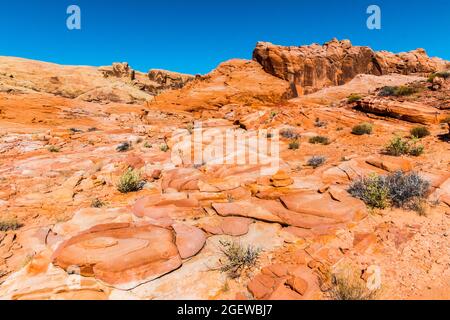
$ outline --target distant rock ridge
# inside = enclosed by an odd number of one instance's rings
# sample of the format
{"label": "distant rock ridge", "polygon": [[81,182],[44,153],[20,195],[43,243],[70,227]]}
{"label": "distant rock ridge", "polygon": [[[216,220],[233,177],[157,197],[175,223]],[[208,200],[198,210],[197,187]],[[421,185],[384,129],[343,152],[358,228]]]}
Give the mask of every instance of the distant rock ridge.
{"label": "distant rock ridge", "polygon": [[132,69],[127,62],[114,63],[110,66],[95,67],[89,66],[69,66],[12,57],[0,57],[0,92],[21,93],[41,92],[72,99],[101,103],[111,103],[109,102],[132,104],[152,100],[154,96],[168,90],[181,88],[196,77],[179,73],[161,70],[151,70],[147,73],[140,72]]}
{"label": "distant rock ridge", "polygon": [[429,58],[424,49],[418,49],[408,52],[396,54],[385,51],[377,52],[368,47],[362,46],[353,46],[349,40],[341,40],[334,39],[322,45],[316,44],[304,46],[281,46],[266,42],[258,42],[253,53],[253,59],[261,64],[265,71],[294,85],[299,95],[315,92],[325,87],[340,85],[347,83],[359,74],[384,75],[393,73],[406,75],[413,74],[427,75],[447,68],[450,62],[437,58]]}

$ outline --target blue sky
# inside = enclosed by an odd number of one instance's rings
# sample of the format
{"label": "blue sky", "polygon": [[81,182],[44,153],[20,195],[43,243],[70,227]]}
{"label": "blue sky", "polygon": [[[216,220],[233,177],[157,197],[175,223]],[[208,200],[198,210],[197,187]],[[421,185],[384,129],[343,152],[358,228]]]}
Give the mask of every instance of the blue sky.
{"label": "blue sky", "polygon": [[[257,41],[267,41],[284,45],[297,45],[326,42],[334,37],[351,39],[354,44],[397,52],[423,47],[433,56],[439,56],[450,60],[450,1],[446,0],[315,0],[230,0],[226,1],[212,0],[53,0],[19,0],[11,1],[1,0],[0,19],[0,55],[15,56],[72,65],[107,65],[117,61],[127,61],[134,68],[145,72],[153,67],[188,73],[207,73],[221,62],[233,58],[251,58],[253,49]],[[80,5],[82,15],[82,30],[70,31],[66,28],[66,8],[72,4]],[[369,30],[366,26],[366,8],[372,4],[380,5],[382,12],[382,30]]]}

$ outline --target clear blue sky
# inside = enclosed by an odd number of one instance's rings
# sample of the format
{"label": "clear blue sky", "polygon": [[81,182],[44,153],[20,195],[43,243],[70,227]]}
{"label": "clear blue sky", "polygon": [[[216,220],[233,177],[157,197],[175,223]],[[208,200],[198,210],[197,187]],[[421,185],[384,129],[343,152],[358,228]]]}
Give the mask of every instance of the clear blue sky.
{"label": "clear blue sky", "polygon": [[[2,0],[0,11],[0,55],[16,56],[71,65],[107,65],[117,61],[128,61],[133,68],[144,71],[154,67],[189,73],[207,73],[221,62],[233,58],[251,58],[252,51],[257,41],[267,41],[284,45],[297,45],[325,42],[334,37],[350,39],[355,44],[397,52],[423,47],[433,56],[439,56],[450,60],[450,0],[444,0],[287,0],[157,0],[27,0]],[[69,31],[66,27],[66,10],[69,4],[79,5],[82,12],[82,31]],[[371,31],[366,28],[366,10],[369,4],[378,4],[382,10],[382,30]]]}

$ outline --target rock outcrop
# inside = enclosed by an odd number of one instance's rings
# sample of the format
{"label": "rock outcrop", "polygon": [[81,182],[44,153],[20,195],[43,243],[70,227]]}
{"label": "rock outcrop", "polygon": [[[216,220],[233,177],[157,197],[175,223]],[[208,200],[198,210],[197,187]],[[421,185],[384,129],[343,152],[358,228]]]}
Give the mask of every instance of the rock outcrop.
{"label": "rock outcrop", "polygon": [[195,77],[172,72],[160,71],[147,74],[133,70],[128,63],[115,63],[111,66],[98,67],[78,66],[65,66],[56,64],[11,57],[0,57],[0,92],[47,93],[72,99],[101,103],[108,103],[113,102],[131,104],[152,100],[154,96],[168,90],[180,88]]}
{"label": "rock outcrop", "polygon": [[261,64],[266,72],[292,83],[296,88],[299,95],[315,92],[321,88],[345,84],[359,74],[385,75],[393,73],[404,74],[427,74],[445,69],[446,61],[435,58],[429,58],[424,49],[418,49],[410,52],[395,54],[385,51],[375,52],[370,47],[353,46],[349,40],[340,41],[333,39],[322,46],[318,44],[296,47],[288,47],[275,45],[265,42],[259,42],[254,50],[253,59]]}
{"label": "rock outcrop", "polygon": [[259,64],[253,61],[235,59],[223,63],[210,73],[191,82],[181,89],[167,92],[160,95],[150,104],[150,108],[156,108],[166,110],[197,111],[202,110],[215,110],[219,109],[223,106],[231,104],[236,104],[244,106],[265,105],[275,104],[293,96],[289,83],[265,72]]}
{"label": "rock outcrop", "polygon": [[367,98],[357,102],[357,107],[363,111],[379,115],[386,116],[410,122],[414,123],[429,124],[437,124],[447,116],[444,113],[437,109],[423,104],[404,101],[387,100],[382,98]]}

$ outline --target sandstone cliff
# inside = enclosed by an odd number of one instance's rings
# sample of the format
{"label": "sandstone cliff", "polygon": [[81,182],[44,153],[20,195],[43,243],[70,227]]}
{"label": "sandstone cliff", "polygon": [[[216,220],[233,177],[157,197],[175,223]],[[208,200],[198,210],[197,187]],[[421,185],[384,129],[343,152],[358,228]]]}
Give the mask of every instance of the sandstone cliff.
{"label": "sandstone cliff", "polygon": [[297,47],[292,46],[288,47],[275,45],[265,42],[259,42],[254,50],[253,59],[260,63],[266,72],[295,84],[299,95],[314,92],[325,87],[340,85],[347,83],[359,74],[385,75],[393,73],[406,74],[427,74],[445,69],[447,62],[437,58],[430,58],[422,48],[410,52],[395,54],[385,51],[375,52],[370,47],[353,46],[349,40],[338,41],[334,39],[323,45],[315,44]]}

